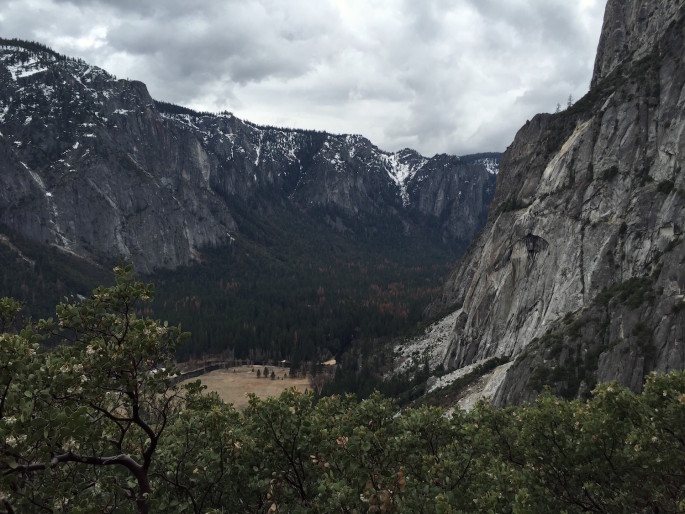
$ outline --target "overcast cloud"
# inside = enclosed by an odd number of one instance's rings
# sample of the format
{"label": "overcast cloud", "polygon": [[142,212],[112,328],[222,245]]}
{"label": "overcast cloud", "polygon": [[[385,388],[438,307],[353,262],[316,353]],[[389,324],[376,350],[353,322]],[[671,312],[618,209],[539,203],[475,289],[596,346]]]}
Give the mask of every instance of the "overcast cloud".
{"label": "overcast cloud", "polygon": [[364,135],[385,150],[413,147],[425,155],[505,150],[519,127],[538,112],[553,112],[557,103],[565,104],[569,94],[578,99],[588,90],[606,0],[195,0],[4,0],[0,16],[0,36],[41,41],[63,54],[80,57],[118,76],[144,81],[153,97],[205,111],[231,111],[237,116],[258,123]]}

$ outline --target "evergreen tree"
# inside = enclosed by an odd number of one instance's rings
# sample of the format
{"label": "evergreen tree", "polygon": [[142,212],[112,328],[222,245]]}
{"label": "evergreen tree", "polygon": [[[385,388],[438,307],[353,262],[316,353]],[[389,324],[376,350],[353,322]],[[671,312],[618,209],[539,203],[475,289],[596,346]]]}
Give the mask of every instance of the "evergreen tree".
{"label": "evergreen tree", "polygon": [[588,401],[565,401],[546,391],[532,404],[498,409],[482,401],[469,412],[456,409],[449,417],[441,407],[418,406],[401,410],[395,401],[375,393],[359,403],[353,395],[324,397],[287,390],[278,398],[258,399],[254,394],[241,414],[212,394],[203,393],[199,382],[183,387],[174,384],[173,351],[182,336],[180,329],[139,315],[143,303],[152,297],[152,286],[134,281],[129,268],[117,268],[115,286],[97,288],[87,300],[62,302],[57,308],[57,321],[17,324],[18,303],[0,298],[0,318],[6,331],[0,334],[0,512],[166,512],[171,514],[218,512],[564,512],[570,513],[682,512],[685,499],[685,371],[649,375],[640,395],[612,383],[598,386]]}

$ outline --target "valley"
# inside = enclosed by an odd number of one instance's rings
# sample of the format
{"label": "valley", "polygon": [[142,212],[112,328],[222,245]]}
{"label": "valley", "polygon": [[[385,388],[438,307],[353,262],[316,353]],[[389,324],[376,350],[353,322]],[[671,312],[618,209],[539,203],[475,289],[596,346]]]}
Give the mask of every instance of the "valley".
{"label": "valley", "polygon": [[[685,7],[682,0],[608,0],[588,92],[553,113],[539,113],[524,122],[505,152],[424,156],[411,148],[385,152],[363,136],[258,125],[227,112],[202,112],[152,98],[144,83],[122,78],[36,42],[0,38],[0,512],[172,512],[371,512],[518,512],[615,513],[682,512],[685,499]],[[467,14],[530,20],[526,11],[480,2]],[[428,16],[417,29],[422,41],[443,38]],[[553,6],[555,30],[579,28],[581,18],[560,21],[561,3]],[[437,127],[448,117],[437,106],[420,115]],[[505,101],[525,104],[528,92],[517,89]],[[497,72],[480,63],[474,81]],[[491,45],[502,35],[488,24]],[[557,35],[544,26],[545,45]]]}
{"label": "valley", "polygon": [[116,79],[105,71],[59,54],[37,43],[4,39],[0,43],[0,88],[3,99],[0,207],[1,250],[8,265],[2,279],[6,293],[27,303],[27,313],[37,318],[51,315],[54,304],[66,294],[87,294],[95,285],[111,281],[109,270],[118,262],[133,263],[140,277],[157,285],[158,298],[147,313],[180,324],[193,335],[177,352],[180,360],[208,355],[260,359],[287,359],[305,363],[343,353],[353,341],[390,337],[415,328],[452,267],[486,218],[501,154],[487,153],[458,157],[441,154],[428,159],[409,149],[386,153],[361,136],[257,126],[227,113],[202,113],[151,98],[143,83]]}

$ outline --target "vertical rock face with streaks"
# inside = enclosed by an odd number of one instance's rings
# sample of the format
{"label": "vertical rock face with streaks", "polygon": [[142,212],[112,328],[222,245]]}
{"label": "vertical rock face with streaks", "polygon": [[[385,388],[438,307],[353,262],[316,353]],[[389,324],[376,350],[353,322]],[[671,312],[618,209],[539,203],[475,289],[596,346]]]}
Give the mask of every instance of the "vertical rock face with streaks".
{"label": "vertical rock face with streaks", "polygon": [[449,368],[459,368],[493,356],[510,358],[507,374],[494,396],[498,403],[508,403],[532,399],[546,383],[567,396],[584,395],[596,381],[616,380],[640,390],[645,372],[685,367],[685,246],[682,233],[685,215],[685,7],[680,1],[609,0],[590,92],[567,111],[556,114],[539,114],[524,125],[502,158],[495,195],[487,224],[445,286],[442,299],[431,306],[434,313],[453,305],[460,309],[444,364]]}
{"label": "vertical rock face with streaks", "polygon": [[25,42],[1,40],[0,51],[0,227],[34,242],[51,244],[80,256],[94,259],[119,258],[133,262],[139,271],[176,267],[198,260],[202,247],[226,245],[243,230],[236,216],[237,203],[250,204],[252,215],[264,215],[274,203],[325,223],[330,230],[357,235],[393,227],[387,238],[432,235],[434,242],[464,248],[484,223],[493,193],[499,154],[464,157],[440,155],[428,159],[409,149],[393,153],[380,150],[363,137],[257,126],[226,113],[216,115],[197,112],[153,100],[141,82],[119,80],[100,69]]}

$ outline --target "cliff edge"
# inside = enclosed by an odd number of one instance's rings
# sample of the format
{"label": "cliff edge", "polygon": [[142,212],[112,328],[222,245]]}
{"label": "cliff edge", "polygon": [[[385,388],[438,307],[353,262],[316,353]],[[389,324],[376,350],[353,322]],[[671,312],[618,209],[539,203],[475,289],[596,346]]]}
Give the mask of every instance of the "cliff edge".
{"label": "cliff edge", "polygon": [[685,368],[685,265],[685,248],[682,231],[685,220],[685,176],[683,172],[685,141],[685,5],[678,1],[609,0],[606,11],[590,92],[569,109],[556,114],[539,114],[522,127],[501,160],[496,190],[488,221],[445,286],[442,297],[431,306],[430,312],[458,311],[442,363],[447,370],[458,369],[494,357],[510,361],[497,370],[499,385],[492,394],[496,404],[514,403],[533,399],[546,384],[566,397],[586,396],[596,382],[614,380],[640,391],[646,372]]}

